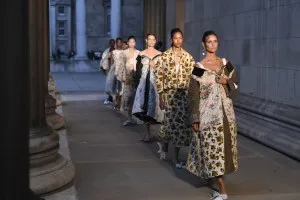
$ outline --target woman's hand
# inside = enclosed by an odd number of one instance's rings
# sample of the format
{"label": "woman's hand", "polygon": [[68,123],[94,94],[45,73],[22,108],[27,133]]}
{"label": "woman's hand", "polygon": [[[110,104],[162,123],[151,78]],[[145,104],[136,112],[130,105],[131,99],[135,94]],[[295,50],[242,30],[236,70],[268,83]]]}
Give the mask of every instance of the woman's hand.
{"label": "woman's hand", "polygon": [[130,64],[130,70],[133,71],[134,71],[134,64]]}
{"label": "woman's hand", "polygon": [[132,80],[128,79],[127,79],[124,81],[125,85],[131,85],[132,84]]}
{"label": "woman's hand", "polygon": [[154,69],[155,67],[155,63],[152,61],[149,62],[150,67]]}
{"label": "woman's hand", "polygon": [[193,123],[192,126],[194,132],[199,132],[199,123],[197,122],[198,123]]}
{"label": "woman's hand", "polygon": [[228,78],[227,77],[219,76],[216,78],[216,82],[221,84],[226,85],[227,83]]}

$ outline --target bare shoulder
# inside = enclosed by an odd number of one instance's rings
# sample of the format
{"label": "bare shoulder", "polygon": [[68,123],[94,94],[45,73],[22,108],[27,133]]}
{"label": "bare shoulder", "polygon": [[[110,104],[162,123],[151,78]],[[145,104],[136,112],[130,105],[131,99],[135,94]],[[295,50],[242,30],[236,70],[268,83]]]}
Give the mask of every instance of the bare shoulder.
{"label": "bare shoulder", "polygon": [[158,55],[162,54],[162,52],[157,50],[156,51],[156,55]]}
{"label": "bare shoulder", "polygon": [[208,62],[204,59],[202,59],[197,63],[202,64],[204,64]]}
{"label": "bare shoulder", "polygon": [[143,50],[139,52],[140,57],[141,56],[145,55],[145,50]]}

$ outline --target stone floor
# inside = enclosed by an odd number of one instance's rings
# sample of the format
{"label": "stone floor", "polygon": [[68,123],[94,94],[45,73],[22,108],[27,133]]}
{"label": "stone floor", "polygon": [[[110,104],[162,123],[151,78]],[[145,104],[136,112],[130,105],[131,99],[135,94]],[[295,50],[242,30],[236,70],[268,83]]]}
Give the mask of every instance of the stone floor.
{"label": "stone floor", "polygon": [[[102,101],[105,97],[102,93],[104,86],[103,76],[98,73],[67,74],[53,73],[62,94],[62,98],[64,102],[63,111],[68,124],[67,132],[71,155],[76,171],[75,185],[80,200],[117,200],[121,199],[140,200],[175,200],[184,199],[189,200],[200,199],[209,199],[209,189],[205,187],[203,181],[184,170],[175,169],[170,160],[161,162],[156,152],[157,148],[155,144],[143,144],[138,141],[145,130],[142,124],[125,127],[121,125],[124,119],[124,115],[118,112],[113,111],[110,106],[104,106]],[[231,200],[300,200],[300,163],[244,137],[239,136],[239,157],[240,169],[237,173],[226,176],[227,189]],[[186,157],[187,148],[181,154],[182,159]],[[157,132],[158,126],[152,128],[153,133]],[[77,84],[76,88],[71,88],[73,84]]]}

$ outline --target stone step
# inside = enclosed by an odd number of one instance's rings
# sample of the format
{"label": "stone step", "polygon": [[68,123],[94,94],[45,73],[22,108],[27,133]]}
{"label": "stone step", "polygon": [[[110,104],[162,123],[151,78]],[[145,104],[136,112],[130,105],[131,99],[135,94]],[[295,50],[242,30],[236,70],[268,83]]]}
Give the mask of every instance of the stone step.
{"label": "stone step", "polygon": [[260,115],[268,117],[268,118],[283,122],[283,123],[293,125],[291,126],[296,126],[300,128],[300,107],[298,107],[281,103],[270,100],[263,99],[259,98],[249,95],[241,93],[239,93],[235,101],[235,107]]}
{"label": "stone step", "polygon": [[246,136],[261,143],[274,149],[295,159],[300,160],[300,129],[298,126],[294,126],[290,124],[285,123],[279,120],[276,120],[263,115],[236,107],[235,108],[238,126],[238,130],[239,134]]}

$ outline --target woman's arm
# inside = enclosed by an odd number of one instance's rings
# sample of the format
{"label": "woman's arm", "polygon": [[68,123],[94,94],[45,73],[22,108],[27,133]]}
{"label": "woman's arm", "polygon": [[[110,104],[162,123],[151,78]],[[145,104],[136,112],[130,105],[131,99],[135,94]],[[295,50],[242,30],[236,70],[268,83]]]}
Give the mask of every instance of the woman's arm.
{"label": "woman's arm", "polygon": [[230,76],[227,80],[227,85],[229,92],[230,97],[233,98],[234,98],[235,92],[237,91],[238,87],[237,76],[235,70],[232,73],[231,78]]}
{"label": "woman's arm", "polygon": [[160,56],[155,64],[154,72],[156,77],[156,85],[159,96],[159,105],[162,110],[165,108],[164,97],[163,99],[164,83],[164,74],[162,60]]}
{"label": "woman's arm", "polygon": [[[200,90],[200,85],[198,81],[197,81],[193,78],[191,78],[190,81],[188,91],[188,117],[189,123],[193,125],[195,132],[199,130],[195,130],[195,129],[199,129],[199,105],[200,98],[199,94]],[[198,126],[196,126],[197,124]]]}
{"label": "woman's arm", "polygon": [[164,87],[163,88],[164,75],[162,63],[161,57],[160,57],[155,64],[154,72],[156,77],[156,84],[157,90],[159,94],[163,93]]}

